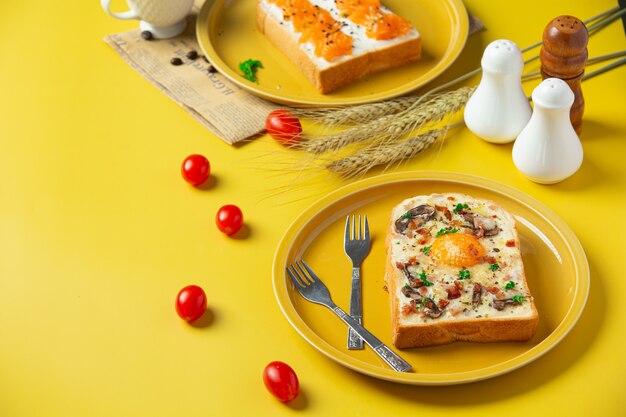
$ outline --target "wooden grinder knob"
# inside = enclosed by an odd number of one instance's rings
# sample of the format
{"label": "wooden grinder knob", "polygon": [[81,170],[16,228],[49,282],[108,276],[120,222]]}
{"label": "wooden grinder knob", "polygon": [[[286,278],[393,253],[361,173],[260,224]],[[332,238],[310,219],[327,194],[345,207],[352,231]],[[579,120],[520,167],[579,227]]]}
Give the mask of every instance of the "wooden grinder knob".
{"label": "wooden grinder knob", "polygon": [[540,54],[542,78],[560,78],[568,84],[574,93],[575,99],[570,111],[570,119],[576,132],[580,134],[582,127],[582,118],[584,110],[584,100],[581,88],[581,81],[588,56],[587,48],[588,40],[588,32],[586,26],[576,17],[564,15],[554,18],[546,27],[543,34],[543,44]]}

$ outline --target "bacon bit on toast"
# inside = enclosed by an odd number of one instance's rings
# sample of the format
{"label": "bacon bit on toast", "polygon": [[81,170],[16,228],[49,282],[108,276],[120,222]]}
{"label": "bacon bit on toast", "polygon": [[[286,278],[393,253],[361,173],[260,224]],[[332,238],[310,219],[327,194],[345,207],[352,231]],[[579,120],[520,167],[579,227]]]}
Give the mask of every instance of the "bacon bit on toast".
{"label": "bacon bit on toast", "polygon": [[409,304],[403,304],[401,308],[402,314],[406,316],[413,313],[417,311],[416,306],[415,300],[411,299],[413,300],[410,300]]}
{"label": "bacon bit on toast", "polygon": [[487,263],[492,264],[496,264],[497,262],[496,258],[492,256],[484,256],[483,259],[484,262]]}
{"label": "bacon bit on toast", "polygon": [[456,308],[449,308],[451,309],[447,309],[448,313],[454,317],[461,313],[463,310],[464,309]]}
{"label": "bacon bit on toast", "polygon": [[502,299],[506,297],[505,293],[500,289],[498,287],[490,286],[486,288],[486,291],[492,294],[498,299]]}
{"label": "bacon bit on toast", "polygon": [[462,287],[460,283],[456,280],[453,287],[452,285],[447,288],[446,289],[448,295],[448,299],[450,300],[455,299],[461,297],[461,291]]}
{"label": "bacon bit on toast", "polygon": [[440,206],[436,205],[435,208],[443,214],[445,218],[449,221],[452,219],[452,215],[450,211],[447,207],[443,206]]}
{"label": "bacon bit on toast", "polygon": [[479,283],[475,283],[473,287],[472,298],[472,304],[474,305],[478,305],[481,303],[482,297],[482,285]]}
{"label": "bacon bit on toast", "polygon": [[444,309],[449,303],[450,302],[442,299],[438,301],[438,306],[440,309]]}
{"label": "bacon bit on toast", "polygon": [[509,240],[506,242],[506,246],[509,247],[513,247],[517,246],[515,244],[515,240]]}
{"label": "bacon bit on toast", "polygon": [[413,257],[408,258],[406,265],[407,266],[414,266],[419,264],[416,257],[415,256],[411,256]]}

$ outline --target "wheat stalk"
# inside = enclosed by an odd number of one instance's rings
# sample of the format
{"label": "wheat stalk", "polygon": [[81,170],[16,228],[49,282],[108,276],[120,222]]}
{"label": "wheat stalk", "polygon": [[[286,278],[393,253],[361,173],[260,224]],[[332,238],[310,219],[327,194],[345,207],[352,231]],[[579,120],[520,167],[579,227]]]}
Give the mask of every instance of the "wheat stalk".
{"label": "wheat stalk", "polygon": [[418,97],[412,96],[406,96],[388,100],[386,101],[346,107],[326,108],[305,108],[301,109],[295,108],[292,110],[295,115],[302,118],[313,120],[317,123],[332,127],[342,125],[351,125],[363,123],[371,121],[387,115],[396,114],[408,109],[414,103]]}
{"label": "wheat stalk", "polygon": [[447,129],[441,129],[431,130],[424,133],[399,142],[391,143],[387,143],[380,146],[372,146],[358,151],[351,155],[332,162],[327,165],[328,169],[347,178],[359,176],[364,174],[376,166],[381,165],[388,165],[394,162],[399,162],[411,158],[427,149],[432,145],[446,133]]}
{"label": "wheat stalk", "polygon": [[463,87],[433,97],[417,106],[398,113],[378,118],[370,122],[353,127],[334,134],[326,135],[317,135],[307,136],[305,141],[300,145],[300,149],[315,154],[321,154],[331,151],[335,151],[355,142],[372,141],[385,142],[392,142],[399,139],[425,124],[439,121],[450,114],[455,113],[464,106],[473,92],[475,87]]}

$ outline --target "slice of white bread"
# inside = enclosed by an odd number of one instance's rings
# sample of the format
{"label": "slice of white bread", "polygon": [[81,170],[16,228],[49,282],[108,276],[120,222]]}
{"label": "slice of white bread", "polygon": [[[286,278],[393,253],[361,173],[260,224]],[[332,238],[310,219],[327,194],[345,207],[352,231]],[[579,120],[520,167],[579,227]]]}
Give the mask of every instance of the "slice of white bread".
{"label": "slice of white bread", "polygon": [[[344,24],[344,32],[350,33],[354,41],[352,54],[340,57],[331,62],[316,56],[310,42],[302,43],[298,41],[300,35],[294,31],[292,23],[284,18],[282,9],[267,0],[259,0],[257,4],[257,28],[295,64],[315,88],[323,94],[329,93],[364,76],[419,60],[421,53],[421,41],[420,34],[414,29],[400,37],[388,40],[374,40],[366,38],[364,28],[355,24],[338,14],[336,7],[330,7],[332,16]],[[313,4],[328,8],[335,1],[323,0],[311,0]]]}
{"label": "slice of white bread", "polygon": [[533,337],[538,323],[538,314],[526,281],[516,223],[512,215],[494,202],[453,193],[418,196],[405,200],[393,208],[386,241],[387,257],[385,277],[390,297],[393,342],[397,349],[438,345],[459,341],[482,342],[523,341]]}

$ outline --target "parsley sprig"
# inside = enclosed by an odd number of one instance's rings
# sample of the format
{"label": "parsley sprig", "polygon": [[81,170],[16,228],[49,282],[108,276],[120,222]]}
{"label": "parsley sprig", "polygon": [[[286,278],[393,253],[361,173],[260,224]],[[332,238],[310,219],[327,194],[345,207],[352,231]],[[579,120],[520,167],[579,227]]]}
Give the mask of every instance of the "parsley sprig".
{"label": "parsley sprig", "polygon": [[431,248],[431,246],[424,246],[422,249],[423,253],[426,255],[428,254]]}
{"label": "parsley sprig", "polygon": [[462,204],[460,203],[456,205],[453,211],[456,214],[460,213],[458,212],[460,211],[469,208],[469,206],[465,203]]}
{"label": "parsley sprig", "polygon": [[507,290],[515,288],[516,284],[514,281],[510,281],[505,285],[505,289],[507,289]]}
{"label": "parsley sprig", "polygon": [[427,274],[423,272],[419,274],[419,277],[423,282],[426,287],[434,285],[434,283],[428,280],[426,275]]}
{"label": "parsley sprig", "polygon": [[459,271],[459,279],[470,279],[471,274],[469,270],[465,269]]}
{"label": "parsley sprig", "polygon": [[263,68],[261,61],[249,59],[239,64],[239,69],[243,72],[242,76],[248,80],[254,82],[258,82],[256,75],[256,73],[259,68]]}
{"label": "parsley sprig", "polygon": [[439,237],[443,235],[448,234],[457,233],[459,229],[453,228],[446,229],[442,228],[437,232],[436,237]]}
{"label": "parsley sprig", "polygon": [[490,265],[489,268],[490,271],[496,271],[501,268],[500,267],[499,264],[495,263],[494,263]]}
{"label": "parsley sprig", "polygon": [[512,301],[516,303],[522,303],[524,301],[524,297],[523,297],[520,295],[516,295],[512,297]]}

